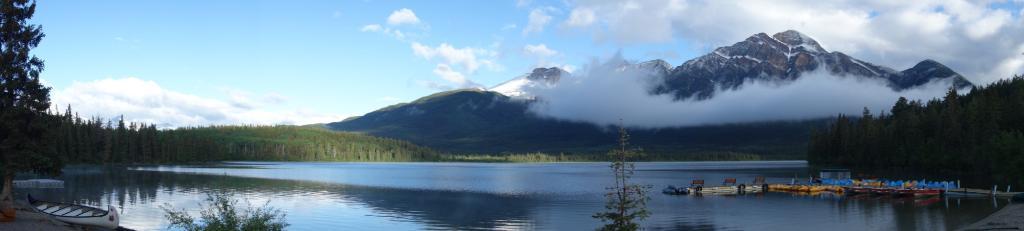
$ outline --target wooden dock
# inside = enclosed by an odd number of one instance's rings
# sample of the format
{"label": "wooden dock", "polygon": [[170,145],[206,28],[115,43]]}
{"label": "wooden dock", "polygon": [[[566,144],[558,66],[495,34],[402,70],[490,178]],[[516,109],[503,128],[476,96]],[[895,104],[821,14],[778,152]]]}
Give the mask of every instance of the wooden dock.
{"label": "wooden dock", "polygon": [[967,195],[987,196],[991,196],[1001,198],[1008,198],[1012,197],[1017,194],[1024,193],[1024,192],[1009,192],[987,189],[978,189],[960,188],[955,189],[950,189],[945,191],[948,193],[961,193]]}

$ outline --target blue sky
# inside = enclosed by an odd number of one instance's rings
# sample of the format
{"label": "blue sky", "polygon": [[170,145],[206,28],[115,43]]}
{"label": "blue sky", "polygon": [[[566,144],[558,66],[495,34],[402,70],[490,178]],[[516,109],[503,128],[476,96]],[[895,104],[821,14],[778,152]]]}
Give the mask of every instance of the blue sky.
{"label": "blue sky", "polygon": [[[990,82],[1008,73],[1019,73],[1024,63],[1018,50],[1023,50],[1019,1],[990,2],[934,1],[917,3],[853,2],[818,4],[813,1],[784,1],[769,7],[755,1],[690,1],[658,0],[634,2],[612,1],[466,1],[293,1],[141,1],[40,1],[33,22],[42,25],[47,36],[33,53],[47,61],[43,79],[54,88],[55,104],[71,103],[82,114],[108,116],[124,114],[130,119],[171,126],[234,123],[298,123],[327,122],[368,112],[387,105],[408,101],[445,89],[475,86],[489,87],[525,73],[537,66],[561,66],[573,69],[620,51],[628,60],[643,61],[660,57],[674,66],[719,46],[731,44],[755,33],[797,29],[819,40],[827,49],[838,50],[875,63],[902,69],[924,58],[940,60],[977,82]],[[971,50],[980,45],[984,48],[1004,50],[1005,55]],[[987,59],[967,59],[984,52]],[[452,75],[462,76],[466,81],[453,81]]]}

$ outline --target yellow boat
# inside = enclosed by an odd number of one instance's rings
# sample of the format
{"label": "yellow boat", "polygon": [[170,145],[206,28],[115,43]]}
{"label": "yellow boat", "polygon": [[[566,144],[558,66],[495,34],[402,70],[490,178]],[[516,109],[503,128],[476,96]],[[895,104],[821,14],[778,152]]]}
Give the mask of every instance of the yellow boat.
{"label": "yellow boat", "polygon": [[833,192],[842,192],[844,188],[837,186],[832,186],[810,185],[797,185],[777,184],[769,185],[769,190],[772,191],[797,192],[804,192],[811,193],[828,191]]}

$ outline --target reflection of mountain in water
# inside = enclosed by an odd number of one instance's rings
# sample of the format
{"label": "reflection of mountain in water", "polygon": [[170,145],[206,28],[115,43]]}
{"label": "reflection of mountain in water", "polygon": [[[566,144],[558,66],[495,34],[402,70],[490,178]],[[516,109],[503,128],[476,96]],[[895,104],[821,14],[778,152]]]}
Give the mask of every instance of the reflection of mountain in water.
{"label": "reflection of mountain in water", "polygon": [[[530,194],[515,196],[487,193],[369,187],[290,180],[278,180],[220,175],[157,171],[132,171],[121,168],[76,167],[65,170],[66,189],[60,190],[17,190],[19,198],[30,192],[50,200],[71,201],[94,205],[112,204],[121,208],[134,224],[148,222],[133,228],[162,229],[160,210],[156,207],[166,202],[180,206],[190,206],[206,192],[227,191],[243,197],[275,200],[275,206],[284,209],[296,229],[364,229],[403,227],[407,229],[531,229],[576,230],[597,228],[599,221],[590,217],[595,212],[603,210],[603,199],[559,194]],[[645,228],[653,230],[743,230],[747,229],[788,230],[795,228],[805,230],[917,229],[930,230],[954,229],[983,218],[1007,201],[977,200],[922,201],[879,196],[849,197],[821,195],[807,196],[784,193],[753,194],[738,196],[667,196],[654,191],[647,206],[653,215],[643,223]],[[771,181],[786,177],[797,168],[760,169],[733,163],[728,170],[712,167],[720,164],[688,164],[652,163],[647,171],[639,171],[637,181],[666,183],[699,178],[707,180],[736,177],[747,183],[752,176],[766,175]],[[561,174],[537,175],[529,180],[541,181],[553,177],[571,177],[575,180],[586,181],[590,177]],[[387,176],[374,174],[382,181],[391,180]],[[288,171],[302,171],[300,166]],[[317,174],[316,170],[302,173]]]}
{"label": "reflection of mountain in water", "polygon": [[482,193],[381,188],[330,184],[302,181],[276,180],[215,175],[205,175],[150,171],[136,171],[113,167],[101,170],[68,168],[62,178],[67,188],[60,190],[22,189],[17,192],[19,198],[28,192],[50,200],[69,201],[97,206],[106,201],[122,209],[127,205],[155,203],[157,194],[166,193],[182,193],[201,194],[206,192],[223,191],[238,193],[257,193],[284,197],[293,196],[301,197],[307,192],[318,192],[330,197],[363,204],[382,214],[389,214],[398,219],[421,221],[434,228],[451,229],[493,229],[508,225],[529,225],[531,211],[543,201],[537,198]]}

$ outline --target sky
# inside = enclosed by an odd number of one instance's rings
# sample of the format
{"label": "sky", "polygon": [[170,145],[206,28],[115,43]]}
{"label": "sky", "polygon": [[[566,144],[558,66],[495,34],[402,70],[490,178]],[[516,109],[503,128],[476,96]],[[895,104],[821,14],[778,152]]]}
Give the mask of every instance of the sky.
{"label": "sky", "polygon": [[698,1],[676,0],[618,1],[550,1],[528,0],[488,1],[185,1],[40,1],[32,23],[42,25],[46,36],[34,54],[47,62],[42,78],[52,89],[53,106],[62,110],[68,104],[82,116],[113,117],[124,114],[126,119],[172,127],[217,124],[306,124],[338,121],[396,103],[407,102],[435,92],[459,88],[490,87],[540,67],[557,66],[575,72],[588,63],[620,54],[623,58],[636,61],[663,59],[675,66],[693,58],[761,32],[771,34],[793,28],[814,38],[830,51],[840,51],[876,64],[903,70],[926,58],[944,63],[979,85],[1024,72],[1024,21],[1021,16],[1022,1],[823,1],[801,0],[779,1]]}

